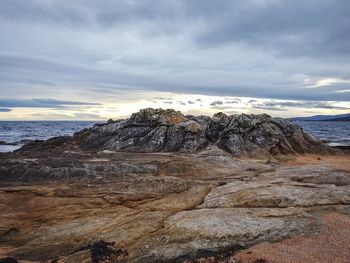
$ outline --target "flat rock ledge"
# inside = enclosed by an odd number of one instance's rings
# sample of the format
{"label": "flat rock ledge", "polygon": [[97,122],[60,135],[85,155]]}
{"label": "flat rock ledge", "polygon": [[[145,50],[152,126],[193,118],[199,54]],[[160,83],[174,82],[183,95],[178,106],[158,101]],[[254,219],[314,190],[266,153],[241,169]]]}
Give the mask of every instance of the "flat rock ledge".
{"label": "flat rock ledge", "polygon": [[[336,213],[334,225],[345,222],[350,212],[350,170],[326,165],[328,156],[307,156],[318,164],[289,165],[277,162],[235,158],[222,150],[213,148],[200,154],[178,153],[137,153],[102,151],[98,152],[52,152],[48,151],[20,152],[0,155],[0,259],[9,257],[20,262],[63,262],[67,263],[86,262],[209,262],[236,263],[267,262],[246,260],[244,249],[260,244],[272,244],[293,237],[314,235],[323,229],[322,217],[330,213]],[[321,246],[332,245],[323,238],[335,239],[336,232],[328,231],[322,238]],[[348,255],[346,251],[348,243],[342,239],[337,241],[342,250],[342,255]],[[344,155],[330,158],[339,158],[339,162],[346,163],[349,157]],[[243,255],[241,261],[235,260],[235,255]],[[338,262],[346,263],[348,259],[337,258]],[[330,262],[320,260],[316,261],[301,261],[302,262]],[[332,247],[322,247],[330,250],[335,253]]]}
{"label": "flat rock ledge", "polygon": [[311,135],[303,132],[301,127],[285,119],[272,117],[265,114],[256,115],[252,114],[228,115],[221,113],[217,113],[213,117],[184,115],[180,111],[147,108],[135,113],[128,119],[115,121],[111,120],[103,124],[98,124],[91,128],[76,132],[73,137],[66,136],[54,138],[47,141],[39,141],[27,144],[19,151],[51,150],[59,148],[70,149],[79,149],[93,151],[100,150],[135,152],[173,152],[194,153],[202,151],[214,146],[237,157],[251,157],[256,158],[292,154],[314,153],[321,154],[335,153],[336,151]]}

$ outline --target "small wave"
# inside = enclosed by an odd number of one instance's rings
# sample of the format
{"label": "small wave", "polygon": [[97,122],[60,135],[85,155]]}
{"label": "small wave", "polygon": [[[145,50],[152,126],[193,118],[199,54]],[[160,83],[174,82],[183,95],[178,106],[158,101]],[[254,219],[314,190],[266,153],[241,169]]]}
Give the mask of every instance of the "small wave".
{"label": "small wave", "polygon": [[[67,135],[71,135],[76,132],[84,128],[88,128],[93,126],[96,122],[89,122],[55,121],[44,122],[38,121],[22,121],[18,122],[14,121],[0,121],[0,141],[3,141],[5,145],[9,143],[17,145],[23,145],[31,141],[36,140],[45,140],[53,137]],[[4,151],[4,149],[13,150],[4,146],[0,151]]]}

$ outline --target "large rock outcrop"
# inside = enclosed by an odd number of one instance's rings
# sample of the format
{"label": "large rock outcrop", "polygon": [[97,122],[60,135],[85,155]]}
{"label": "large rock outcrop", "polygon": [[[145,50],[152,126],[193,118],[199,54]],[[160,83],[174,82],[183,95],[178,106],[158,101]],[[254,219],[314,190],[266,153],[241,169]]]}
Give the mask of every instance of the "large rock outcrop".
{"label": "large rock outcrop", "polygon": [[31,143],[21,150],[46,149],[61,147],[76,147],[86,150],[106,150],[136,152],[185,152],[189,153],[198,152],[210,146],[215,145],[221,149],[235,156],[259,157],[272,155],[304,153],[329,153],[334,151],[321,141],[308,134],[304,133],[301,127],[281,118],[274,118],[266,114],[256,115],[252,114],[228,115],[221,113],[217,113],[213,117],[184,115],[180,111],[147,108],[135,113],[129,118],[124,120],[110,121],[76,133],[72,138],[66,137],[55,138],[45,142]]}

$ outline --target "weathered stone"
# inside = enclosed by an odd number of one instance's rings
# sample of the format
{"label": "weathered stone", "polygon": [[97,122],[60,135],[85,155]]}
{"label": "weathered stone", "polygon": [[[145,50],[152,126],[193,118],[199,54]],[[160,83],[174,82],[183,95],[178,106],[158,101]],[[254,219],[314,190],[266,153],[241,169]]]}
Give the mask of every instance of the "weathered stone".
{"label": "weathered stone", "polygon": [[204,208],[231,207],[305,207],[329,205],[344,204],[350,204],[350,188],[346,186],[335,187],[331,185],[327,185],[323,186],[310,184],[295,184],[291,183],[287,184],[282,181],[276,182],[252,181],[250,182],[244,182],[230,183],[216,188],[206,197],[204,202],[200,207]]}
{"label": "weathered stone", "polygon": [[212,255],[239,249],[262,241],[263,240],[276,241],[295,232],[303,233],[307,220],[302,219],[293,221],[286,217],[265,218],[258,215],[258,211],[253,211],[246,209],[200,209],[198,210],[186,211],[180,212],[170,217],[165,221],[164,228],[146,239],[142,239],[130,248],[131,255],[133,262],[181,262],[186,254],[186,258],[193,258]]}
{"label": "weathered stone", "polygon": [[[287,165],[274,156],[301,153],[334,153],[329,147],[313,137],[304,133],[301,128],[285,120],[264,115],[234,115],[216,114],[211,118],[203,116],[185,116],[175,110],[144,109],[125,120],[109,121],[81,131],[70,137],[58,137],[47,141],[35,142],[14,153],[0,154],[0,257],[11,257],[20,261],[87,262],[180,262],[201,257],[209,259],[263,242],[273,242],[300,234],[314,233],[319,227],[320,217],[326,210],[350,215],[350,167],[339,164],[348,162],[348,156],[326,156],[302,155],[308,160],[312,159],[312,164],[296,162]],[[261,159],[236,158],[237,156],[256,157]]]}
{"label": "weathered stone", "polygon": [[158,109],[146,108],[148,109],[143,109],[141,110],[137,113],[132,114],[132,115],[128,121],[129,126],[130,125],[149,125],[153,126],[164,125],[170,126],[187,121],[187,117],[183,116],[181,112],[172,110],[170,109],[166,110]]}
{"label": "weathered stone", "polygon": [[135,113],[128,119],[108,122],[104,124],[99,124],[89,129],[85,129],[77,133],[71,138],[56,138],[43,142],[35,142],[27,145],[18,151],[43,150],[61,148],[78,148],[86,150],[99,151],[108,150],[117,151],[140,152],[198,152],[213,144],[235,156],[260,157],[267,157],[274,155],[304,153],[334,153],[335,151],[319,140],[303,132],[302,128],[284,119],[271,117],[265,114],[257,115],[227,115],[223,113],[217,113],[211,118],[203,116],[184,116],[181,112],[169,109],[165,110],[148,108]]}
{"label": "weathered stone", "polygon": [[[1,186],[0,191],[0,246],[12,248],[0,256],[9,256],[19,260],[46,261],[55,259],[59,262],[92,262],[89,248],[98,241],[115,242],[115,247],[128,250],[128,256],[117,258],[121,262],[179,262],[183,260],[224,254],[262,242],[273,242],[298,234],[312,233],[319,228],[319,215],[324,211],[337,211],[345,214],[350,212],[350,196],[348,184],[349,172],[320,165],[286,166],[277,162],[268,163],[257,160],[236,159],[214,144],[197,154],[105,152],[90,153],[69,151],[61,152],[19,152],[0,155]],[[75,169],[82,169],[85,174],[78,174]],[[348,156],[338,156],[345,161]]]}

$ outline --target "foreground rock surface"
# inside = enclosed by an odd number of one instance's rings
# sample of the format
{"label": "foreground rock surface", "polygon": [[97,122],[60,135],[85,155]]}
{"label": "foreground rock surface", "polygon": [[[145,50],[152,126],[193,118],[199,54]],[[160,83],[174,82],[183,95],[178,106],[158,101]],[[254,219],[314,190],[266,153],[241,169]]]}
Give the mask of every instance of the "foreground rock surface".
{"label": "foreground rock surface", "polygon": [[235,156],[262,157],[301,153],[334,153],[335,151],[319,140],[310,135],[303,132],[302,128],[282,118],[273,118],[265,114],[255,115],[227,115],[223,113],[217,113],[213,117],[184,115],[180,112],[173,110],[154,109],[148,108],[135,113],[129,119],[108,122],[104,124],[99,124],[89,129],[85,129],[77,133],[72,137],[59,137],[43,142],[34,142],[23,147],[20,151],[48,150],[58,148],[92,150],[105,150],[135,152],[179,152],[192,153],[204,150],[213,145]]}
{"label": "foreground rock surface", "polygon": [[[312,161],[301,163],[302,157],[285,162],[237,159],[214,145],[199,153],[136,153],[105,151],[74,151],[63,148],[45,151],[19,152],[0,155],[0,257],[10,257],[21,262],[51,261],[56,262],[142,262],[236,262],[250,263],[258,259],[272,260],[272,257],[259,258],[253,251],[254,258],[245,257],[246,250],[239,251],[246,248],[261,251],[254,247],[259,244],[284,244],[282,240],[307,237],[323,232],[324,218],[331,212],[335,216],[332,224],[345,223],[350,212],[350,169],[347,165],[349,155],[337,156],[304,156]],[[348,262],[344,255],[348,255],[349,240],[337,243],[343,251],[335,262]],[[334,231],[330,231],[319,239],[324,249],[334,249],[323,241],[325,237],[335,240]],[[332,166],[335,157],[342,165]],[[269,251],[281,248],[269,247]],[[292,250],[288,256],[294,256]],[[310,247],[312,242],[306,242]]]}

